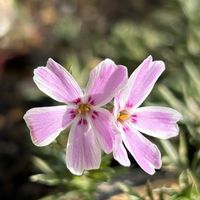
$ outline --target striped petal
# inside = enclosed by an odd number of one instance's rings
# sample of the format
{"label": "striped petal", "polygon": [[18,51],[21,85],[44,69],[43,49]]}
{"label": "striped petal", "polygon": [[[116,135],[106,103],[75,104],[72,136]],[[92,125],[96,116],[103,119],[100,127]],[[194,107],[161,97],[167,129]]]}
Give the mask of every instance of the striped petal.
{"label": "striped petal", "polygon": [[83,95],[81,88],[79,86],[75,80],[72,76],[67,70],[57,63],[52,59],[49,59],[46,67],[39,67],[34,70],[34,76],[33,78],[36,84],[40,90],[52,98],[60,102],[71,103],[75,103],[80,101],[80,99]]}
{"label": "striped petal", "polygon": [[180,113],[173,109],[167,107],[149,106],[147,107],[141,107],[136,109],[132,115],[131,122],[133,127],[141,132],[149,135],[155,137],[162,139],[166,139],[177,136],[179,132],[179,128],[177,124],[177,120],[178,122],[182,117]]}
{"label": "striped petal", "polygon": [[155,169],[159,169],[160,168],[162,163],[161,160],[161,155],[159,150],[156,145],[155,145],[152,143],[136,130],[129,125],[125,124],[124,127],[124,134],[122,134],[123,138],[123,141],[125,145],[128,150],[132,155],[141,168],[146,172],[151,175],[155,173]]}
{"label": "striped petal", "polygon": [[51,107],[33,108],[27,111],[25,115],[24,114],[24,119],[27,125],[30,130],[31,137],[33,142],[36,146],[44,146],[49,144],[59,135],[62,130],[69,126],[72,121],[75,117],[75,113],[73,109],[66,106],[53,106]]}
{"label": "striped petal", "polygon": [[111,153],[113,146],[113,141],[114,133],[113,128],[112,117],[111,113],[106,110],[102,108],[97,108],[91,112],[90,120],[92,128],[94,131],[98,141],[101,146],[101,147],[105,153]]}
{"label": "striped petal", "polygon": [[149,57],[145,59],[139,67],[134,71],[130,77],[126,86],[116,97],[115,100],[116,104],[123,109],[128,110],[130,110],[139,107],[143,102],[152,90],[155,83],[163,71],[164,71],[165,67],[164,63],[161,61],[152,61],[152,57],[150,55]]}
{"label": "striped petal", "polygon": [[86,93],[88,96],[88,102],[93,105],[98,105],[98,106],[107,104],[125,84],[127,80],[127,68],[121,65],[116,65],[113,61],[109,59],[106,59],[100,63],[91,71],[89,80],[86,89]]}
{"label": "striped petal", "polygon": [[114,138],[113,151],[113,155],[114,159],[118,161],[121,165],[126,166],[128,167],[131,164],[127,154],[127,152],[122,142],[122,139],[120,134],[116,134]]}
{"label": "striped petal", "polygon": [[85,170],[97,169],[100,167],[101,155],[101,151],[99,146],[96,140],[96,138],[93,131],[89,126],[87,119],[82,118],[77,120],[73,124],[70,131],[67,145],[66,156],[66,161],[67,167],[73,174],[77,175],[81,175],[84,171]]}

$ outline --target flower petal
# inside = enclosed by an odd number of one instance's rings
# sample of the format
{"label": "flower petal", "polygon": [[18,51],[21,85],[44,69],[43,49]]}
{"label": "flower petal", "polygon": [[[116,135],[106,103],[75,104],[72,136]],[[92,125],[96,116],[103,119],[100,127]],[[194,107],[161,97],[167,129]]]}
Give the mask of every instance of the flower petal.
{"label": "flower petal", "polygon": [[97,169],[100,167],[101,155],[101,151],[99,146],[94,135],[94,133],[92,129],[88,126],[88,121],[85,119],[81,119],[79,118],[72,126],[69,135],[66,153],[66,161],[67,167],[73,174],[80,175],[82,174],[84,170]]}
{"label": "flower petal", "polygon": [[82,90],[81,89],[70,73],[64,68],[53,60],[54,59],[49,59],[47,63],[47,67],[39,67],[34,70],[34,76],[33,78],[36,84],[40,90],[52,98],[60,102],[70,103],[74,103],[75,102],[83,96]]}
{"label": "flower petal", "polygon": [[114,132],[113,128],[112,117],[111,113],[106,110],[102,108],[94,109],[96,110],[91,111],[91,114],[90,119],[92,128],[94,131],[96,135],[98,141],[101,146],[101,147],[106,154],[111,153],[113,146],[113,142]]}
{"label": "flower petal", "polygon": [[44,146],[49,144],[58,136],[60,132],[68,126],[74,118],[75,114],[72,108],[68,108],[67,106],[53,106],[51,107],[33,108],[27,111],[25,115],[24,114],[24,119],[27,125],[30,130],[31,138],[33,142],[36,146]]}
{"label": "flower petal", "polygon": [[110,101],[111,101],[115,94],[123,87],[127,80],[127,68],[121,65],[116,65],[113,61],[109,59],[106,59],[100,63],[91,71],[89,80],[86,89],[86,93],[88,96],[88,102],[93,105],[104,105]]}
{"label": "flower petal", "polygon": [[128,157],[127,152],[122,142],[122,139],[120,134],[116,134],[114,138],[113,149],[113,155],[114,159],[118,161],[121,165],[126,166],[130,166],[130,161]]}
{"label": "flower petal", "polygon": [[179,129],[177,123],[181,118],[182,117],[180,113],[173,109],[165,107],[147,106],[149,107],[141,107],[135,110],[132,116],[132,126],[136,129],[146,134],[162,139],[166,139],[177,136],[179,131]]}
{"label": "flower petal", "polygon": [[124,127],[123,141],[125,145],[128,150],[132,155],[135,159],[141,168],[146,172],[151,175],[155,173],[155,169],[159,169],[160,168],[162,163],[161,159],[161,155],[159,150],[156,145],[155,145],[152,143],[136,130],[130,126],[126,124]]}
{"label": "flower petal", "polygon": [[165,68],[164,62],[160,61],[152,61],[152,57],[150,56],[144,60],[140,65],[132,74],[129,79],[126,87],[117,95],[116,100],[120,106],[127,110],[128,109],[139,107],[150,93],[155,83]]}

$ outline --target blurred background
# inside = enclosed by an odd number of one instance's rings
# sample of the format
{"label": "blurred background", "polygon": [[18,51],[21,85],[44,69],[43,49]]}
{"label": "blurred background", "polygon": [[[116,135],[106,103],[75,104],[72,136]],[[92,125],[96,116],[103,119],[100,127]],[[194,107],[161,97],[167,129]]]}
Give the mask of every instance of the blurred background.
{"label": "blurred background", "polygon": [[[125,200],[129,199],[140,200],[162,200],[166,199],[179,200],[200,200],[200,47],[200,0],[139,0],[110,1],[104,0],[62,0],[58,1],[54,0],[0,0],[0,200],[33,200],[37,199],[46,200],[86,200],[94,199]],[[158,105],[169,106],[181,112],[184,116],[180,124],[180,135],[170,140],[162,140],[150,139],[158,145],[162,153],[163,167],[153,176],[148,175],[140,169],[133,159],[131,168],[123,167],[113,160],[111,155],[104,155],[102,164],[100,169],[87,172],[81,177],[71,175],[65,165],[65,148],[67,140],[67,131],[48,147],[40,148],[35,147],[31,142],[29,132],[22,118],[27,109],[35,107],[56,105],[56,102],[40,92],[33,82],[33,69],[39,66],[46,65],[47,58],[51,57],[64,66],[70,71],[82,87],[84,87],[88,77],[89,72],[98,62],[107,57],[112,59],[117,63],[127,66],[130,74],[150,53],[156,59],[163,60],[166,64],[166,70],[159,80],[153,91],[144,104],[149,105]]]}

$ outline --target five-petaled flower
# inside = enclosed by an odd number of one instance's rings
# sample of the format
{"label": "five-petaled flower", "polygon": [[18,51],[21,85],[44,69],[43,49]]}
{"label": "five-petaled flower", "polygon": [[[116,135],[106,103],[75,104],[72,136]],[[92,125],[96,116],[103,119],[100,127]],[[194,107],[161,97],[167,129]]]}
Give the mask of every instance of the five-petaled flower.
{"label": "five-petaled flower", "polygon": [[116,124],[117,133],[121,133],[115,135],[113,150],[113,155],[116,160],[121,164],[125,166],[129,166],[130,162],[124,145],[132,155],[143,170],[149,174],[154,174],[156,169],[160,168],[162,163],[161,160],[161,155],[156,145],[152,143],[139,132],[152,136],[163,139],[167,139],[178,135],[179,130],[178,128],[177,121],[181,119],[181,114],[175,110],[170,108],[164,107],[152,106],[142,107],[138,108],[144,101],[151,91],[155,83],[165,68],[164,62],[160,61],[153,61],[151,55],[142,62],[142,63],[132,74],[129,79],[126,86],[117,95],[114,100],[114,105],[113,114],[115,118]]}
{"label": "five-petaled flower", "polygon": [[57,63],[51,59],[49,59],[46,67],[39,67],[34,70],[34,80],[39,89],[54,99],[67,105],[38,108],[33,108],[27,111],[24,118],[30,130],[32,140],[35,145],[40,146],[44,146],[50,143],[58,136],[61,131],[71,125],[71,127],[68,139],[66,153],[66,163],[69,170],[74,174],[81,175],[84,170],[96,169],[99,168],[101,159],[101,149],[106,153],[111,153],[113,146],[112,113],[101,107],[109,102],[124,85],[127,80],[127,68],[121,65],[116,65],[112,60],[107,59],[98,64],[90,73],[89,81],[84,92],[79,86],[70,73]]}

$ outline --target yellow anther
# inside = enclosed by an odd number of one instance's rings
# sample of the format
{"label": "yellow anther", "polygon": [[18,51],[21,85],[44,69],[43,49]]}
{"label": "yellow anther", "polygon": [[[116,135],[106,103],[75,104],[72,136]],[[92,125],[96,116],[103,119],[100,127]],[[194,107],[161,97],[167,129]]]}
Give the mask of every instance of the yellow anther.
{"label": "yellow anther", "polygon": [[121,122],[123,122],[129,118],[130,116],[127,112],[123,111],[121,111],[118,115],[117,120]]}
{"label": "yellow anther", "polygon": [[80,104],[78,110],[77,108],[77,112],[80,114],[83,114],[90,111],[90,106],[89,108],[88,104]]}

